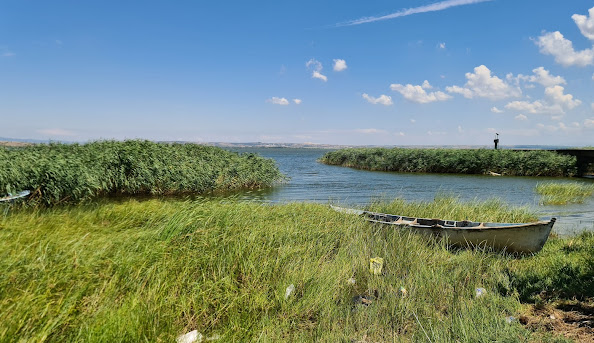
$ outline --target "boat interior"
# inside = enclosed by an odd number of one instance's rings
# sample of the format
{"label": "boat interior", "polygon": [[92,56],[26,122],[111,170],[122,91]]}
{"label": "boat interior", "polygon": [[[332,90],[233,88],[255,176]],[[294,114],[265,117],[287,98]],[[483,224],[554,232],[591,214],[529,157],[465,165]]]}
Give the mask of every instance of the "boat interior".
{"label": "boat interior", "polygon": [[444,227],[476,227],[481,226],[482,222],[460,221],[456,221],[436,219],[432,219],[409,217],[388,214],[369,212],[364,213],[368,220],[380,223],[393,224],[414,225],[425,226],[430,227],[438,225]]}

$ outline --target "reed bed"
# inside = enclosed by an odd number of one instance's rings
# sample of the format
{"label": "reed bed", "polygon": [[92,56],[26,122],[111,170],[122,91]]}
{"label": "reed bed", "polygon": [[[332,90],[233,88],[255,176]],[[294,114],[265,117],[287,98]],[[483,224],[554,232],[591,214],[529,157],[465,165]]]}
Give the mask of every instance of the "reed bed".
{"label": "reed bed", "polygon": [[101,141],[84,144],[62,144],[56,143],[35,145],[18,148],[0,147],[0,193],[14,193],[24,189],[33,191],[32,201],[48,205],[66,202],[79,203],[102,195],[125,194],[135,195],[144,194],[156,195],[200,193],[234,190],[244,188],[256,188],[269,186],[283,178],[273,160],[263,158],[254,154],[239,154],[227,151],[220,148],[193,144],[171,144],[146,141],[133,140],[129,141]]}
{"label": "reed bed", "polygon": [[320,158],[320,162],[331,165],[336,165],[378,171],[438,173],[481,174],[495,173],[513,176],[573,176],[577,173],[576,157],[561,155],[554,152],[534,150],[532,151],[495,150],[481,149],[431,149],[385,148],[353,148],[328,152]]}
{"label": "reed bed", "polygon": [[[132,199],[118,202],[108,201],[76,206],[15,210],[0,218],[0,341],[95,342],[174,341],[176,336],[196,329],[207,338],[219,337],[219,341],[321,341],[470,342],[515,341],[562,342],[567,340],[544,332],[532,332],[507,316],[516,316],[524,310],[518,296],[538,296],[540,289],[517,289],[540,280],[537,272],[528,275],[525,266],[545,263],[537,256],[516,260],[509,256],[482,250],[451,251],[441,243],[400,230],[373,225],[356,216],[334,212],[324,205],[308,204],[267,205],[220,200],[189,201],[156,199],[141,201]],[[545,245],[547,261],[554,259],[560,268],[569,256],[563,251],[567,243]],[[587,254],[594,244],[594,240],[576,238],[573,246],[582,249],[571,253]],[[369,272],[369,259],[382,256],[385,265],[380,276]],[[435,216],[448,217],[453,214],[442,203],[435,206]],[[482,297],[475,296],[477,287],[486,289]],[[423,205],[416,205],[419,211],[410,215],[423,215]],[[292,284],[295,290],[286,297],[286,289]],[[362,296],[371,304],[365,305],[360,300]],[[462,212],[464,204],[456,204]]]}
{"label": "reed bed", "polygon": [[540,195],[540,203],[544,205],[554,204],[557,205],[561,205],[575,203],[583,203],[586,199],[594,194],[594,184],[589,184],[574,182],[563,183],[555,182],[547,182],[545,183],[538,183],[535,188],[536,192]]}

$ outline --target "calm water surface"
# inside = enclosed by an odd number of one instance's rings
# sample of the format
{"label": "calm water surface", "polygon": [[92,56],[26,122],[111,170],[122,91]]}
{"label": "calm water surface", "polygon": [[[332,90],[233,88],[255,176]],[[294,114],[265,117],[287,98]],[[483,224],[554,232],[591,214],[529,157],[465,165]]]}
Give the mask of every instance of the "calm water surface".
{"label": "calm water surface", "polygon": [[431,201],[438,194],[454,195],[465,201],[498,198],[509,204],[528,207],[537,212],[542,219],[557,218],[554,230],[563,235],[573,234],[585,230],[594,230],[594,197],[590,197],[582,204],[559,206],[538,206],[539,198],[534,189],[537,183],[549,181],[594,183],[592,179],[582,179],[531,177],[498,177],[478,175],[399,173],[385,172],[374,172],[321,164],[315,161],[329,150],[319,149],[262,148],[242,148],[232,150],[242,152],[254,152],[266,157],[274,159],[282,172],[291,178],[287,183],[270,189],[240,193],[240,198],[274,203],[307,201],[327,203],[331,202],[360,207],[377,198]]}

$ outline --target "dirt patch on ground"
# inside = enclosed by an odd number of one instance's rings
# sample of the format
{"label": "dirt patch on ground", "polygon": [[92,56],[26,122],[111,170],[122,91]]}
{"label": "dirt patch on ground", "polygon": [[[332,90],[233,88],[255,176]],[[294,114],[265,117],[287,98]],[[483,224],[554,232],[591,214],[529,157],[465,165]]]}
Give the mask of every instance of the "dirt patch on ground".
{"label": "dirt patch on ground", "polygon": [[594,342],[594,300],[589,302],[567,301],[546,305],[531,305],[527,311],[518,320],[529,329],[534,331],[543,330],[575,340],[577,342],[590,343]]}

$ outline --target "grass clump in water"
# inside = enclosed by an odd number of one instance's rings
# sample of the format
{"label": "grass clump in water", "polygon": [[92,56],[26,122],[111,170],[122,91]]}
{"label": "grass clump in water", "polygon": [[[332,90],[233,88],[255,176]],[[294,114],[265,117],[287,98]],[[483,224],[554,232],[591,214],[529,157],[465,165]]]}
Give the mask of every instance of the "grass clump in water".
{"label": "grass clump in water", "polygon": [[[78,341],[95,342],[118,341],[173,341],[177,335],[196,329],[207,337],[219,335],[222,341],[430,341],[435,342],[562,341],[547,334],[530,332],[518,323],[506,323],[506,317],[521,312],[515,273],[529,258],[519,260],[481,250],[450,251],[443,244],[400,230],[373,225],[356,216],[338,213],[318,204],[269,205],[214,201],[153,200],[141,202],[134,200],[32,210],[18,209],[0,218],[0,316],[0,341]],[[368,261],[374,257],[384,258],[383,275],[371,275]],[[448,217],[452,214],[443,202],[429,212],[439,217]],[[476,287],[486,288],[486,295],[476,298]],[[285,291],[291,283],[296,288],[286,299]],[[362,297],[372,301],[368,306],[354,300]],[[401,286],[408,291],[404,297],[399,290]],[[583,241],[586,248],[592,245],[590,241]]]}
{"label": "grass clump in water", "polygon": [[594,185],[575,182],[566,183],[550,182],[545,183],[538,183],[535,189],[540,196],[540,203],[544,205],[554,204],[559,205],[574,203],[583,203],[586,198],[594,194]]}

